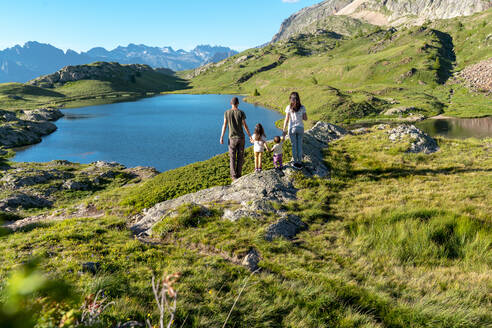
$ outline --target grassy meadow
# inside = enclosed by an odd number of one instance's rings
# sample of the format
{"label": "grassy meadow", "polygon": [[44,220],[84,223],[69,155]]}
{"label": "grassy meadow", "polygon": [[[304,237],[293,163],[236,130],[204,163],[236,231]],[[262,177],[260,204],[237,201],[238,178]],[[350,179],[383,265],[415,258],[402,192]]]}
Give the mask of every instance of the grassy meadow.
{"label": "grassy meadow", "polygon": [[[2,281],[22,263],[33,257],[41,258],[40,268],[54,279],[61,279],[72,286],[73,296],[50,311],[46,309],[35,315],[39,327],[56,327],[64,317],[77,316],[83,297],[101,290],[115,303],[104,312],[99,327],[105,327],[130,320],[158,319],[150,284],[151,274],[181,272],[182,276],[175,286],[179,294],[175,326],[196,327],[222,326],[241,288],[246,286],[231,314],[227,327],[486,327],[492,324],[490,295],[492,246],[490,187],[492,183],[491,140],[438,140],[441,151],[431,155],[405,153],[407,141],[390,143],[385,131],[376,130],[369,135],[348,136],[332,144],[324,153],[327,165],[332,169],[331,176],[325,179],[296,176],[296,184],[300,189],[298,201],[275,205],[301,217],[309,226],[292,241],[278,239],[268,243],[262,237],[266,227],[278,218],[272,217],[256,220],[246,218],[234,223],[220,219],[221,209],[217,208],[205,217],[192,206],[181,208],[177,217],[158,225],[151,242],[144,243],[134,238],[126,227],[128,214],[181,194],[229,182],[226,155],[166,172],[142,184],[111,187],[89,196],[85,199],[107,212],[103,218],[72,219],[29,227],[0,238],[1,269]],[[237,263],[253,246],[261,253],[260,272],[253,276]],[[101,267],[95,274],[81,270],[84,262],[99,262]],[[44,297],[31,299],[41,308],[49,306]],[[251,171],[252,160],[249,148],[246,171]]]}

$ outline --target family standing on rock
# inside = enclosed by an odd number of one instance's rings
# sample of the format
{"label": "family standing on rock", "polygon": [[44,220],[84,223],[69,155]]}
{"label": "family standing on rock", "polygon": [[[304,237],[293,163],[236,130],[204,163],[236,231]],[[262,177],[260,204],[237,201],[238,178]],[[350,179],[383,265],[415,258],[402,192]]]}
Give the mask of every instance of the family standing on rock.
{"label": "family standing on rock", "polygon": [[289,98],[290,102],[285,111],[286,115],[284,121],[282,137],[278,136],[274,138],[274,144],[271,149],[268,146],[263,126],[259,123],[255,126],[254,134],[251,136],[246,120],[246,116],[244,112],[238,108],[239,102],[237,97],[232,98],[231,103],[231,108],[224,113],[224,120],[220,140],[222,145],[227,127],[229,131],[229,137],[228,141],[230,161],[230,173],[233,181],[241,177],[244,160],[245,137],[243,129],[246,130],[250,141],[254,146],[255,172],[262,172],[262,159],[264,151],[272,151],[275,169],[281,170],[283,163],[283,152],[282,148],[285,137],[288,134],[292,144],[292,162],[294,167],[298,169],[302,169],[303,150],[304,120],[307,120],[307,116],[306,109],[302,106],[298,92],[292,92]]}

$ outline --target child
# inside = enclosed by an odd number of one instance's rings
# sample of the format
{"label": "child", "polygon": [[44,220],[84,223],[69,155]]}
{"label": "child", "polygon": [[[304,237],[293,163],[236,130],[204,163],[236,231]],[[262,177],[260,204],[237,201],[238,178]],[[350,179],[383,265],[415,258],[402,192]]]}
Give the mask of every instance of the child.
{"label": "child", "polygon": [[266,136],[264,132],[264,130],[261,124],[257,124],[255,127],[254,133],[252,137],[254,145],[255,168],[255,172],[261,172],[262,170],[262,155],[265,150],[270,151],[267,145],[266,140]]}
{"label": "child", "polygon": [[273,161],[274,165],[277,170],[282,170],[283,164],[283,144],[285,137],[275,136],[274,139],[275,145],[273,145],[272,149],[271,149],[273,153]]}

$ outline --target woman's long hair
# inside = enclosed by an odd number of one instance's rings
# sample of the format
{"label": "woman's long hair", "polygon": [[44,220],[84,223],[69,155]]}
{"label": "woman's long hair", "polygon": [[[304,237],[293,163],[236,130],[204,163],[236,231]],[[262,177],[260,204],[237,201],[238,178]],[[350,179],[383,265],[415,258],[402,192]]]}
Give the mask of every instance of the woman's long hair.
{"label": "woman's long hair", "polygon": [[299,92],[292,92],[290,95],[290,109],[295,112],[298,112],[302,106],[299,94],[297,93]]}
{"label": "woman's long hair", "polygon": [[262,137],[266,137],[263,126],[259,123],[255,126],[254,135],[255,133],[255,140],[257,141],[261,140]]}

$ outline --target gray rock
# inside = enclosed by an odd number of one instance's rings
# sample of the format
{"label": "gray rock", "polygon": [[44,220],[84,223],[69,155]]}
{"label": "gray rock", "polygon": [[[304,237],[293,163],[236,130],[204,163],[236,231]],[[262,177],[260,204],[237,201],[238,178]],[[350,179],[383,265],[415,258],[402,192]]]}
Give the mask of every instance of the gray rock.
{"label": "gray rock", "polygon": [[258,263],[260,262],[261,258],[259,252],[254,248],[252,248],[244,258],[241,264],[246,267],[252,272],[259,270]]}
{"label": "gray rock", "polygon": [[0,182],[3,182],[3,185],[11,189],[17,189],[25,187],[34,185],[47,183],[52,180],[59,179],[66,179],[74,176],[72,173],[60,171],[54,169],[46,171],[45,170],[27,169],[20,168],[15,170],[4,175],[0,180]]}
{"label": "gray rock", "polygon": [[228,206],[235,205],[236,210],[243,206],[244,212],[228,213],[229,219],[237,219],[243,214],[254,211],[249,208],[257,200],[282,202],[296,199],[297,190],[293,185],[291,180],[287,177],[279,175],[275,170],[270,170],[259,173],[246,175],[240,178],[228,186],[219,186],[199,191],[195,193],[188,194],[175,199],[168,200],[158,204],[144,212],[142,217],[132,228],[133,232],[140,233],[144,232],[150,235],[150,230],[154,224],[158,222],[163,218],[168,216],[177,208],[185,204],[193,203],[205,206],[227,204]]}
{"label": "gray rock", "polygon": [[397,107],[386,110],[383,114],[384,115],[399,115],[406,114],[410,112],[416,111],[418,109],[415,107],[410,107],[400,106],[402,107]]}
{"label": "gray rock", "polygon": [[125,169],[125,166],[119,163],[115,162],[97,161],[96,162],[92,162],[90,165],[95,167],[96,168],[112,168]]}
{"label": "gray rock", "polygon": [[62,188],[73,191],[86,191],[91,189],[92,187],[92,185],[90,181],[89,180],[83,181],[68,180],[63,183]]}
{"label": "gray rock", "polygon": [[23,193],[18,193],[0,201],[0,210],[8,210],[21,208],[25,209],[34,208],[41,208],[50,207],[52,204],[52,202],[44,198],[38,197],[39,196],[30,195]]}
{"label": "gray rock", "polygon": [[41,108],[39,109],[32,110],[26,111],[25,110],[23,116],[22,114],[22,119],[28,121],[40,122],[45,121],[54,121],[64,116],[61,111],[57,109]]}
{"label": "gray rock", "polygon": [[300,220],[300,218],[294,215],[286,215],[268,227],[266,233],[264,237],[267,241],[271,241],[275,238],[284,237],[282,238],[291,239],[299,232],[307,227],[305,223]]}
{"label": "gray rock", "polygon": [[261,215],[256,211],[249,210],[241,208],[235,210],[227,209],[224,210],[223,218],[227,219],[233,222],[245,217],[257,219],[261,219]]}
{"label": "gray rock", "polygon": [[439,148],[436,141],[428,135],[413,125],[401,125],[389,131],[388,132],[390,141],[396,141],[404,139],[409,137],[412,141],[410,146],[407,152],[414,153],[424,153],[428,154],[436,152],[440,149]]}
{"label": "gray rock", "polygon": [[356,135],[363,135],[371,132],[372,131],[368,128],[366,128],[362,127],[362,128],[355,129],[350,131],[351,134]]}

